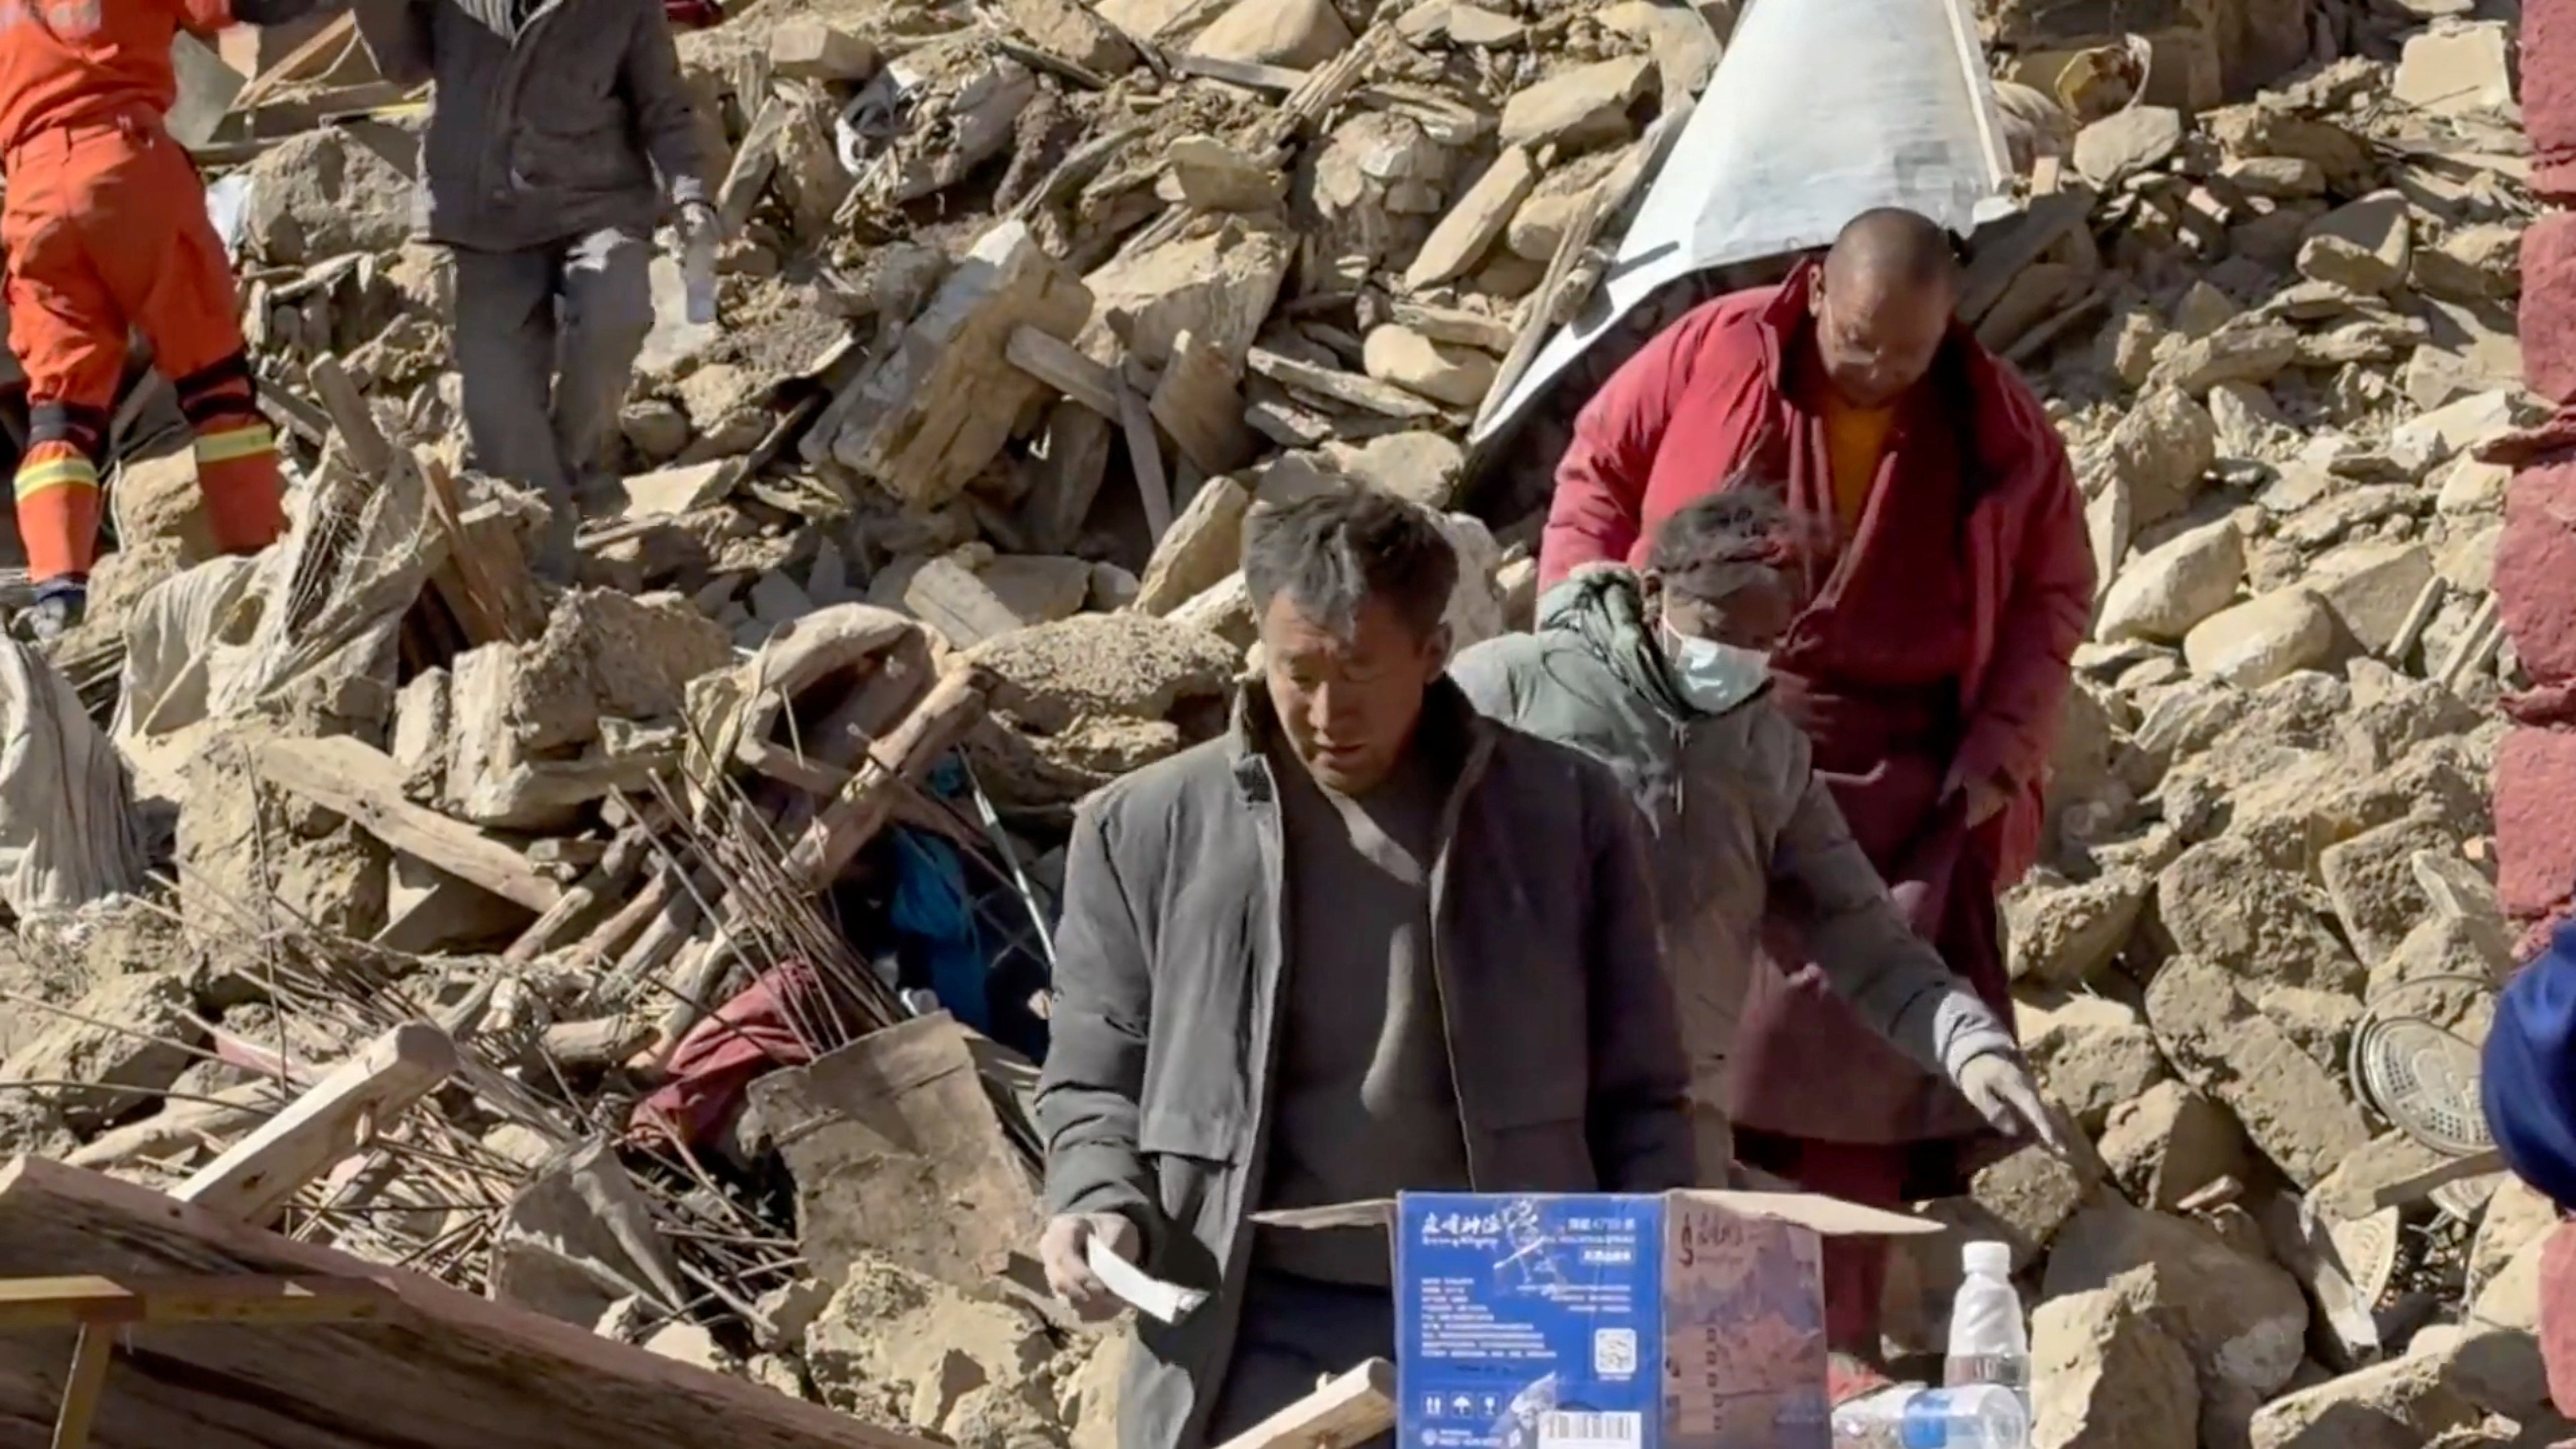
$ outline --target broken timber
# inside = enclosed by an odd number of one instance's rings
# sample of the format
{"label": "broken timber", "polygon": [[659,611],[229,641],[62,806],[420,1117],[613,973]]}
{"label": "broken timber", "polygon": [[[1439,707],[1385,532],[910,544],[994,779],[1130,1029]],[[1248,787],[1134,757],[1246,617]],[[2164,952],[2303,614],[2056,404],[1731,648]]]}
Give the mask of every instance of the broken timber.
{"label": "broken timber", "polygon": [[41,1159],[21,1157],[0,1168],[0,1305],[48,1324],[0,1337],[0,1414],[19,1427],[57,1423],[65,1448],[158,1449],[200,1445],[244,1449],[557,1449],[566,1444],[728,1445],[728,1449],[927,1449],[922,1441],[444,1285],[424,1275],[280,1236],[138,1186]]}
{"label": "broken timber", "polygon": [[263,1226],[276,1217],[302,1185],[358,1148],[364,1136],[402,1113],[456,1071],[456,1047],[444,1032],[423,1022],[395,1027],[186,1181],[173,1196]]}
{"label": "broken timber", "polygon": [[848,786],[814,820],[790,852],[787,869],[807,890],[824,890],[892,816],[899,801],[983,717],[991,676],[978,666],[964,666],[943,675],[901,725],[876,742],[861,759]]}
{"label": "broken timber", "polygon": [[1312,1393],[1223,1444],[1218,1449],[1345,1449],[1382,1435],[1394,1426],[1395,1369],[1387,1360],[1371,1358],[1341,1375],[1326,1380]]}
{"label": "broken timber", "polygon": [[563,889],[519,852],[472,827],[409,801],[403,791],[403,768],[381,752],[349,737],[318,739],[279,739],[262,744],[255,755],[259,776],[355,822],[389,846],[536,912],[545,913],[557,903]]}

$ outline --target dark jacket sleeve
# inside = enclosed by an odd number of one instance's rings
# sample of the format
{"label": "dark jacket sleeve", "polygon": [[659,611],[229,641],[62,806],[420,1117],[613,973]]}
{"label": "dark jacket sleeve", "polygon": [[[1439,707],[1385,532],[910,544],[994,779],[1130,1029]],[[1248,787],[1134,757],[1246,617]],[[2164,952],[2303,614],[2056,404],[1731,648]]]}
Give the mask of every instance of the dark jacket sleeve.
{"label": "dark jacket sleeve", "polygon": [[1664,963],[1637,811],[1606,767],[1585,761],[1582,770],[1590,866],[1587,887],[1589,960],[1590,1078],[1585,1120],[1595,1169],[1604,1191],[1651,1192],[1693,1186],[1699,1179],[1687,1102],[1689,1073],[1679,1035],[1678,1012]]}
{"label": "dark jacket sleeve", "polygon": [[695,101],[680,69],[674,35],[661,0],[643,0],[644,13],[638,18],[625,61],[622,78],[650,159],[660,174],[667,199],[674,206],[708,202],[712,185],[697,123]]}
{"label": "dark jacket sleeve", "polygon": [[1045,1154],[1045,1197],[1052,1212],[1120,1212],[1136,1222],[1151,1244],[1158,1235],[1160,1216],[1153,1175],[1137,1145],[1151,1006],[1151,973],[1126,886],[1102,819],[1090,809],[1079,812],[1067,854],[1063,914],[1055,938],[1056,957],[1049,1046],[1034,1103]]}
{"label": "dark jacket sleeve", "polygon": [[[324,9],[336,8],[341,0],[227,0],[215,0],[209,8],[222,12],[222,18],[209,19],[201,27],[206,30],[220,29],[226,22],[256,26],[270,26],[288,23]],[[191,23],[191,30],[202,28],[197,24]]]}
{"label": "dark jacket sleeve", "polygon": [[434,57],[430,15],[426,0],[353,0],[355,25],[380,75],[390,81],[411,86],[432,79]]}

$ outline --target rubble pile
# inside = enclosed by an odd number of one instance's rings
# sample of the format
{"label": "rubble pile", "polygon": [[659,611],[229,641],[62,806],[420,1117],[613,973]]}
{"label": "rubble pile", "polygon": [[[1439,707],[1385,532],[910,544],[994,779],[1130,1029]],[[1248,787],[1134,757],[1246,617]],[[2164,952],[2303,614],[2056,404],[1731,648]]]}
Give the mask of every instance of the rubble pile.
{"label": "rubble pile", "polygon": [[[417,119],[403,108],[312,124],[372,79],[265,85],[231,180],[257,365],[304,476],[290,540],[261,561],[210,561],[184,461],[129,459],[88,625],[59,658],[132,772],[139,830],[98,872],[0,873],[0,1120],[10,1144],[167,1185],[398,1023],[435,1021],[467,1067],[294,1208],[287,1226],[871,1419],[968,1444],[1105,1442],[1121,1341],[1072,1326],[1035,1281],[1027,1093],[1068,809],[1089,790],[1218,732],[1256,641],[1236,555],[1252,509],[1357,479],[1437,510],[1466,562],[1449,617],[1461,646],[1531,621],[1536,518],[1477,514],[1476,471],[1530,465],[1628,339],[1598,343],[1503,459],[1470,456],[1469,424],[1591,290],[1677,124],[1719,68],[1732,8],[1656,1],[764,0],[681,44],[723,172],[722,326],[685,327],[671,266],[611,474],[589,485],[576,587],[529,575],[543,504],[460,468],[442,256],[404,239]],[[2011,1241],[2037,1311],[2041,1444],[2129,1449],[2519,1444],[2553,1437],[2531,1328],[2541,1203],[2430,1126],[2474,1090],[2435,1068],[2477,1037],[2511,950],[2489,859],[2494,700],[2522,679],[2489,593],[2507,473],[2479,450],[2530,421],[2513,321],[2530,156],[2514,117],[2513,23],[2468,0],[2235,0],[2129,35],[2087,6],[1980,3],[2025,209],[1974,240],[1962,314],[2047,397],[2075,456],[2103,586],[2056,761],[2045,865],[2004,903],[2026,1043],[2048,1089],[2109,1165],[2098,1191],[2033,1153],[1989,1169],[1890,1290],[1893,1316],[1932,1350],[1962,1236]],[[1638,312],[1631,334],[1709,289],[1702,278]],[[139,852],[176,878],[169,891],[123,879]]]}

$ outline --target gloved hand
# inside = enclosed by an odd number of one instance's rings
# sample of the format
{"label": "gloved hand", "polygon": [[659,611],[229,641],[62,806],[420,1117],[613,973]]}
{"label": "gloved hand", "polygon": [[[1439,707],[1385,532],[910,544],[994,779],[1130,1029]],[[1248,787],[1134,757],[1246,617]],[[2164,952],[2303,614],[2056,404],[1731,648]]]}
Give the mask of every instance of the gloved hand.
{"label": "gloved hand", "polygon": [[2089,1178],[2098,1175],[2098,1160],[2080,1134],[2069,1130],[2048,1106],[2024,1064],[2016,1058],[1996,1051],[1973,1058],[1961,1071],[1958,1086],[1965,1098],[1998,1130],[2019,1140],[2034,1141],[2055,1157],[2072,1165]]}
{"label": "gloved hand", "polygon": [[712,205],[703,201],[691,201],[682,205],[675,223],[678,236],[684,248],[702,243],[712,249],[720,239],[720,220]]}

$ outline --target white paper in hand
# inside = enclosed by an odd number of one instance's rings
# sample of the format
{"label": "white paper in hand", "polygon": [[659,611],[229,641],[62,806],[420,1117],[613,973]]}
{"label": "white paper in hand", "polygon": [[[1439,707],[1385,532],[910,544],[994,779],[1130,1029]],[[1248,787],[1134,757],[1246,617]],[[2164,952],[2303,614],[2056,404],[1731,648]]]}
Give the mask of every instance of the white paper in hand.
{"label": "white paper in hand", "polygon": [[1114,1252],[1099,1235],[1093,1235],[1086,1243],[1086,1260],[1089,1267],[1115,1295],[1138,1310],[1167,1323],[1174,1323],[1200,1305],[1208,1295],[1204,1291],[1187,1288],[1153,1277]]}

